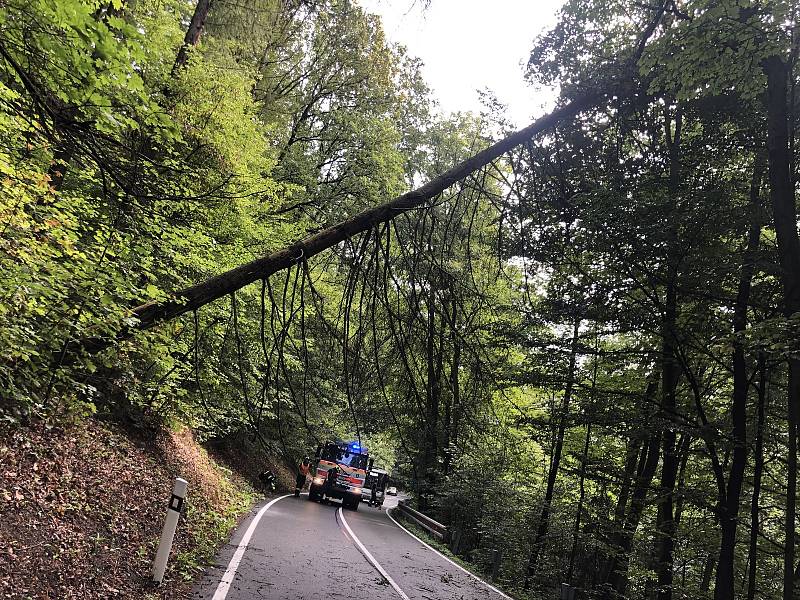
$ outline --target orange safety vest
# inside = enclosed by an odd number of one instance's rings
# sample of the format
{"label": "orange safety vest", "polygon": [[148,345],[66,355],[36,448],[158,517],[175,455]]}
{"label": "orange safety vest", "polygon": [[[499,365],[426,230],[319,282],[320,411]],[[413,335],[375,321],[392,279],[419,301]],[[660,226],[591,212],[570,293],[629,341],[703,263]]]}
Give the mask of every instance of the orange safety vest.
{"label": "orange safety vest", "polygon": [[299,470],[302,475],[308,475],[310,471],[310,465],[302,463],[301,462]]}

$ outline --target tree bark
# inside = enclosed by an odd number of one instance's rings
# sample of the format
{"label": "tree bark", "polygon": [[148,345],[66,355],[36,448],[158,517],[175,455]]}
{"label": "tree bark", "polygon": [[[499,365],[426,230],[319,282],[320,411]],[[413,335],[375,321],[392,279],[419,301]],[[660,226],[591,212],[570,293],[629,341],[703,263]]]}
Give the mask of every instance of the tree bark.
{"label": "tree bark", "polygon": [[455,298],[455,291],[451,288],[450,294],[452,299],[450,322],[450,339],[452,350],[452,358],[449,377],[450,396],[445,406],[444,443],[444,470],[445,474],[449,473],[452,460],[452,446],[457,440],[457,412],[460,399],[460,380],[459,376],[461,347],[458,331],[458,305]]}
{"label": "tree bark", "polygon": [[[590,421],[586,426],[586,431],[581,460],[579,480],[579,497],[573,529],[573,539],[568,570],[565,580],[568,584],[572,584],[575,563],[582,516],[583,505],[585,500],[585,479],[588,457],[588,453],[591,440],[592,423]],[[590,400],[590,406],[593,407],[596,401],[596,387],[598,370],[599,352],[599,334],[597,331],[597,323],[595,323],[595,338],[594,357],[592,369]]]}
{"label": "tree bark", "polygon": [[[638,435],[632,439],[629,445],[626,458],[624,480],[621,485],[620,494],[614,514],[614,527],[610,542],[611,553],[607,556],[603,569],[602,581],[606,584],[602,598],[611,598],[611,592],[619,590],[623,593],[627,583],[628,554],[632,545],[633,536],[638,526],[646,495],[656,468],[660,443],[658,436],[650,434],[639,439]],[[649,403],[654,398],[658,388],[658,377],[649,381],[645,393],[645,400]],[[629,510],[628,499],[631,494],[631,484],[633,489]],[[653,454],[654,460],[648,461]]]}
{"label": "tree bark", "polygon": [[[797,230],[797,217],[790,164],[787,100],[787,84],[789,67],[779,56],[773,56],[764,60],[762,65],[767,77],[767,109],[768,125],[767,140],[770,193],[778,250],[784,299],[784,312],[786,316],[791,316],[800,311],[800,241]],[[784,529],[785,541],[783,579],[783,600],[793,600],[794,593],[797,445],[798,403],[800,399],[800,359],[789,358],[789,367],[787,401],[787,418],[788,440],[786,504]]]}
{"label": "tree bark", "polygon": [[[616,551],[609,563],[605,577],[607,584],[603,597],[608,598],[616,597],[613,593],[620,596],[624,596],[626,592],[628,581],[627,575],[631,550],[635,533],[638,528],[645,507],[647,495],[653,480],[658,465],[661,440],[658,432],[652,432],[642,447],[629,509],[623,528],[614,544]],[[646,393],[648,397],[654,396],[659,385],[655,382],[650,382]]]}
{"label": "tree bark", "polygon": [[425,484],[423,491],[418,500],[420,510],[426,510],[429,505],[428,501],[435,488],[435,472],[437,455],[439,420],[439,382],[436,370],[436,355],[435,340],[437,335],[435,303],[437,298],[433,281],[430,277],[428,283],[426,342],[426,369],[427,373],[425,423],[423,447],[423,475]]}
{"label": "tree bark", "polygon": [[662,393],[660,415],[665,424],[662,439],[662,467],[656,523],[656,545],[655,568],[658,586],[656,597],[660,600],[672,600],[674,538],[675,534],[674,509],[674,493],[679,465],[676,444],[676,432],[672,424],[676,408],[676,394],[679,370],[676,358],[677,345],[676,332],[678,301],[677,297],[678,251],[676,212],[680,181],[680,151],[682,120],[681,111],[678,107],[674,120],[674,135],[671,131],[672,124],[668,108],[665,112],[665,131],[669,153],[669,189],[673,204],[672,224],[668,233],[667,280],[665,294],[665,306],[662,324],[662,355],[661,360],[662,382]]}
{"label": "tree bark", "polygon": [[588,457],[588,453],[591,437],[591,422],[586,427],[586,432],[581,459],[581,463],[579,479],[579,496],[573,530],[573,537],[568,570],[565,579],[567,583],[571,584],[572,582],[577,551],[578,539],[579,537],[583,505],[585,498],[585,481],[586,465]]}
{"label": "tree bark", "polygon": [[716,572],[714,600],[732,600],[735,594],[734,581],[734,559],[740,500],[747,458],[747,395],[749,385],[743,340],[739,337],[745,332],[747,324],[747,313],[755,260],[761,232],[759,190],[761,179],[761,164],[757,159],[751,181],[750,198],[751,222],[740,275],[733,318],[734,348],[732,360],[733,372],[733,387],[731,413],[732,425],[733,450],[725,497],[720,499],[720,512],[721,540]]}
{"label": "tree bark", "polygon": [[187,64],[190,50],[198,44],[210,9],[212,4],[212,0],[198,0],[197,4],[185,35],[184,41],[179,50],[171,73],[173,76],[182,68]]}
{"label": "tree bark", "polygon": [[759,357],[759,377],[756,432],[755,433],[755,449],[753,483],[753,488],[750,511],[750,519],[751,523],[749,545],[749,556],[747,600],[755,600],[758,548],[758,537],[760,529],[760,511],[759,506],[764,460],[763,450],[765,419],[765,413],[767,394],[766,388],[768,378],[766,372],[765,358],[762,352]]}
{"label": "tree bark", "polygon": [[678,496],[675,502],[675,514],[674,519],[676,528],[679,526],[682,515],[684,505],[685,475],[685,471],[688,461],[689,453],[691,448],[692,438],[687,434],[683,434],[678,444],[679,467],[677,488],[678,492]]}
{"label": "tree bark", "polygon": [[615,531],[622,531],[624,525],[627,507],[630,494],[631,485],[637,472],[637,468],[638,460],[643,440],[638,437],[630,439],[627,449],[622,482],[621,480],[620,490],[614,512],[613,526]]}
{"label": "tree bark", "polygon": [[708,592],[710,585],[713,572],[714,574],[715,556],[714,552],[710,552],[708,555],[703,567],[702,576],[700,584],[700,590],[703,592]]}
{"label": "tree bark", "polygon": [[461,364],[461,345],[459,340],[454,347],[453,365],[453,369],[451,373],[451,384],[453,389],[452,406],[452,415],[450,431],[450,446],[456,448],[459,441],[459,431],[462,408],[461,404],[460,383],[459,373]]}

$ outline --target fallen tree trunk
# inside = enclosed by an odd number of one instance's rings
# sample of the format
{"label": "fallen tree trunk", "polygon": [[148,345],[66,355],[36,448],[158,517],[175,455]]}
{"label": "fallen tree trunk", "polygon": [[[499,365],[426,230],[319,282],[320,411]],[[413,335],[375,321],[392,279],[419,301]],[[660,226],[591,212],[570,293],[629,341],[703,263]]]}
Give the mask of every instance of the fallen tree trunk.
{"label": "fallen tree trunk", "polygon": [[[132,309],[132,315],[138,319],[138,324],[120,332],[117,340],[128,338],[137,331],[149,329],[161,322],[168,321],[232,293],[251,283],[258,281],[309,258],[350,238],[413,209],[420,207],[453,185],[534,136],[598,104],[605,94],[591,93],[579,97],[562,107],[535,121],[531,125],[512,134],[459,164],[422,186],[381,205],[365,210],[350,218],[291,244],[283,249],[235,268],[175,293],[172,299],[147,303]],[[94,353],[111,345],[116,340],[94,338],[78,343],[85,352]]]}

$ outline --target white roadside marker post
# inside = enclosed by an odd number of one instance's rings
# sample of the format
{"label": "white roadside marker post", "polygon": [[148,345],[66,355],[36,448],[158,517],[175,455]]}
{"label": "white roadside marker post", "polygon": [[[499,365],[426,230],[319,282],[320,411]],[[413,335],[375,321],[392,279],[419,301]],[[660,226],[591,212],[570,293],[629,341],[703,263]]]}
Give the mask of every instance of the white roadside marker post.
{"label": "white roadside marker post", "polygon": [[152,576],[152,580],[159,585],[163,579],[167,562],[171,549],[176,528],[183,505],[187,490],[188,482],[181,478],[176,478],[174,485],[157,551],[153,565]]}

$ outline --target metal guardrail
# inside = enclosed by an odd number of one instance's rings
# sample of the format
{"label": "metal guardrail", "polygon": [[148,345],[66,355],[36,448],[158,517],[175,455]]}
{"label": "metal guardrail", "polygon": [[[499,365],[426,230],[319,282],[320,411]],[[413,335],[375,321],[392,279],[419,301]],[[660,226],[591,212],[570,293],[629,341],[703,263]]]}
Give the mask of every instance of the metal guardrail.
{"label": "metal guardrail", "polygon": [[401,514],[415,523],[427,531],[432,535],[441,541],[446,543],[449,539],[449,532],[447,527],[416,510],[406,505],[406,500],[401,500],[398,504],[398,508]]}

